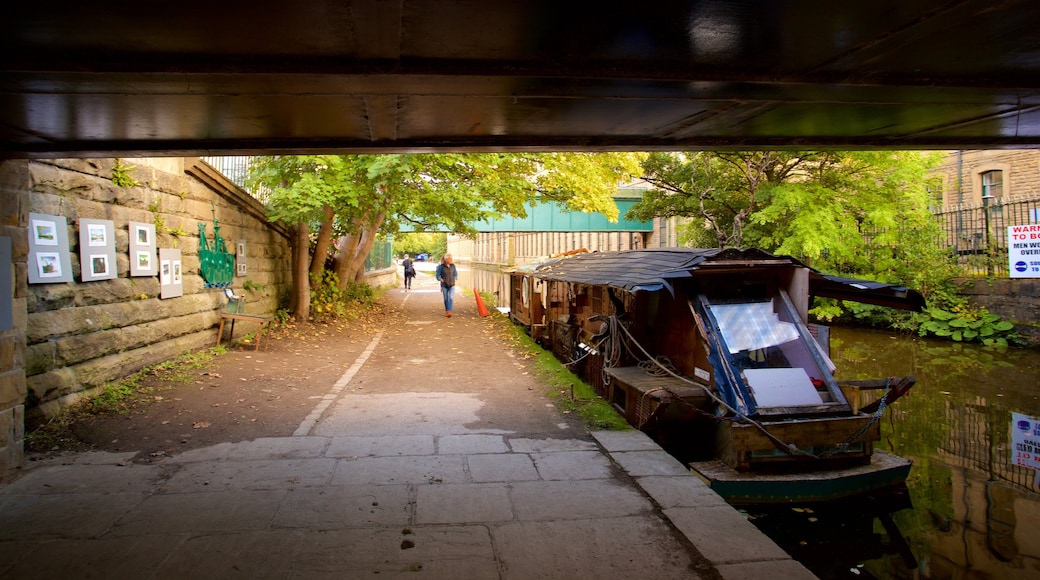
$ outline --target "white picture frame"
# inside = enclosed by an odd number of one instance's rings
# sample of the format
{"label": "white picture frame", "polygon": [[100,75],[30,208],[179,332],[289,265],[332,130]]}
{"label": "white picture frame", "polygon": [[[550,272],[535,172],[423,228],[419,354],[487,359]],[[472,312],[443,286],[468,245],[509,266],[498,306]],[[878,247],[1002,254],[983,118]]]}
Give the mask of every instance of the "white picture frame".
{"label": "white picture frame", "polygon": [[160,284],[165,286],[172,284],[172,265],[170,260],[162,260],[160,263]]}
{"label": "white picture frame", "polygon": [[63,276],[60,252],[39,252],[36,254],[37,268],[37,272],[40,278],[59,278]]}
{"label": "white picture frame", "polygon": [[181,260],[173,260],[172,263],[172,284],[178,285],[182,283],[182,275]]}
{"label": "white picture frame", "polygon": [[106,224],[96,223],[89,223],[87,226],[87,235],[88,245],[91,247],[108,247],[108,238]]}
{"label": "white picture frame", "polygon": [[154,254],[150,251],[136,251],[136,261],[137,269],[141,271],[154,271],[153,261]]}
{"label": "white picture frame", "polygon": [[91,273],[92,276],[97,277],[108,276],[110,266],[108,256],[107,254],[95,254],[89,256],[89,261]]}
{"label": "white picture frame", "polygon": [[38,219],[31,219],[31,228],[34,244],[38,246],[58,246],[58,234],[56,222],[48,220]]}
{"label": "white picture frame", "polygon": [[153,242],[150,228],[143,225],[134,225],[134,237],[135,245],[140,246],[152,246]]}

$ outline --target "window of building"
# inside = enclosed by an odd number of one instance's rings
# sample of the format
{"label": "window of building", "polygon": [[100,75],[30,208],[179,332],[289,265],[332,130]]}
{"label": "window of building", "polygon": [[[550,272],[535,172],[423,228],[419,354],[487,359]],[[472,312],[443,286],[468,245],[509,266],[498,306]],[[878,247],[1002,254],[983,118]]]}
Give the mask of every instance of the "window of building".
{"label": "window of building", "polygon": [[999,198],[1003,197],[1003,172],[1000,170],[992,170],[981,173],[982,195],[984,199],[988,197]]}

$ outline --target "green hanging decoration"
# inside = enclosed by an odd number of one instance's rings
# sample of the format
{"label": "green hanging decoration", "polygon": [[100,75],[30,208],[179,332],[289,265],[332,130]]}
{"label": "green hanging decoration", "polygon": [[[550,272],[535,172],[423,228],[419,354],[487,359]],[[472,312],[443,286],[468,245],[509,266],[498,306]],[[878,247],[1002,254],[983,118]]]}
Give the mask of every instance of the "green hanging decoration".
{"label": "green hanging decoration", "polygon": [[231,285],[235,268],[235,255],[227,251],[224,239],[220,236],[219,224],[213,208],[214,239],[211,243],[206,236],[206,222],[198,222],[200,245],[199,253],[200,263],[200,273],[205,283],[205,287],[212,288],[223,288]]}

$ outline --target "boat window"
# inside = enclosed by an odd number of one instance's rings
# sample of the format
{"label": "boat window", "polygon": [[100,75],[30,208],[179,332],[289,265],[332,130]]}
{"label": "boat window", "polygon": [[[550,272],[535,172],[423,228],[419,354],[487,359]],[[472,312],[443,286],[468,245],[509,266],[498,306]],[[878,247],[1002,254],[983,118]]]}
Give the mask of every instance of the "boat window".
{"label": "boat window", "polygon": [[758,407],[787,407],[805,405],[816,405],[830,400],[823,383],[830,369],[821,370],[811,350],[817,347],[807,341],[808,331],[799,332],[800,320],[778,296],[773,299],[749,302],[709,303],[728,352],[727,359],[749,387]]}
{"label": "boat window", "polygon": [[712,308],[730,353],[734,354],[744,351],[753,351],[775,346],[798,339],[800,335],[794,323],[781,321],[777,313],[773,301],[763,302],[728,304],[713,304]]}

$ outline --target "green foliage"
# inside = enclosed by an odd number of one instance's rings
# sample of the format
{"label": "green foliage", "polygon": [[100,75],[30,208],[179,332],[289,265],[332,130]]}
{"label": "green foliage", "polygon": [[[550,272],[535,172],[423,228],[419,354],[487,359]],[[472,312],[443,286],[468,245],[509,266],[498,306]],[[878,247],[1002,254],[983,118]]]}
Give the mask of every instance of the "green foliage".
{"label": "green foliage", "polygon": [[349,316],[357,306],[366,306],[374,302],[377,296],[373,288],[367,284],[351,282],[341,289],[336,274],[326,270],[321,276],[321,280],[312,280],[311,289],[311,317],[314,321],[325,322]]}
{"label": "green foliage", "polygon": [[243,284],[243,288],[247,291],[263,291],[267,286],[259,284],[248,278]]}
{"label": "green foliage", "polygon": [[427,253],[431,256],[442,256],[447,250],[447,236],[443,233],[406,233],[395,235],[393,242],[394,246],[394,253],[400,255],[409,254],[412,258],[421,253]]}
{"label": "green foliage", "polygon": [[129,188],[141,185],[141,183],[134,178],[132,174],[134,166],[130,164],[124,164],[121,159],[117,158],[112,169],[112,183],[120,187]]}
{"label": "green foliage", "polygon": [[960,304],[948,310],[935,306],[925,309],[920,315],[920,322],[917,332],[922,336],[933,335],[939,337],[947,337],[956,342],[978,341],[986,345],[1000,348],[1007,347],[1009,343],[1018,343],[1018,338],[1013,331],[1013,324],[987,311],[986,309],[965,304]]}

